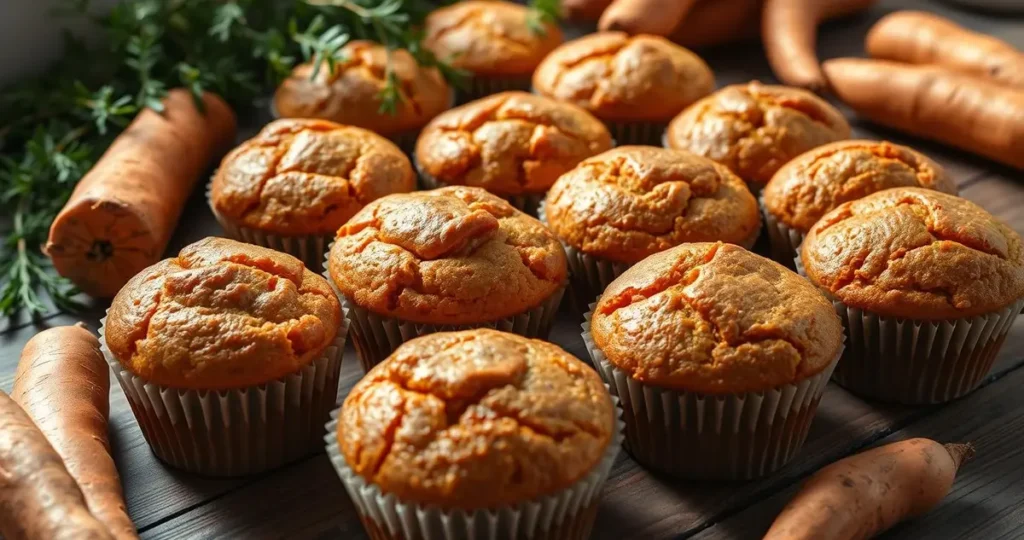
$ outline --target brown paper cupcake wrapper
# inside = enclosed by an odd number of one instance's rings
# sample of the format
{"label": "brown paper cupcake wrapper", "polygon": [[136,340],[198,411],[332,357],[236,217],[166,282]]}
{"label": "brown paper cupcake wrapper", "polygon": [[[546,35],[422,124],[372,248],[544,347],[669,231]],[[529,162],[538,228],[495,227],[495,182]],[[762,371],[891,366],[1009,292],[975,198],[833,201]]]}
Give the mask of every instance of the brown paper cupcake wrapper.
{"label": "brown paper cupcake wrapper", "polygon": [[520,540],[585,540],[589,538],[596,515],[600,495],[611,468],[620,451],[623,438],[623,427],[617,398],[612,396],[616,414],[615,434],[602,459],[590,473],[573,485],[555,494],[516,505],[490,510],[447,510],[400,500],[392,494],[385,495],[377,486],[368,483],[350,468],[340,450],[337,437],[338,416],[340,408],[332,412],[325,437],[328,455],[355,506],[369,537],[375,540],[464,540]]}
{"label": "brown paper cupcake wrapper", "polygon": [[623,121],[603,120],[606,126],[617,145],[640,145],[659,146],[668,123],[662,122],[632,121]]}
{"label": "brown paper cupcake wrapper", "polygon": [[519,76],[472,76],[467,78],[466,87],[457,90],[457,101],[459,105],[494,94],[507,91],[530,91],[532,84],[532,75],[521,75]]}
{"label": "brown paper cupcake wrapper", "polygon": [[821,372],[796,384],[783,385],[771,390],[716,396],[661,388],[637,381],[611,363],[595,344],[590,332],[592,310],[596,304],[592,304],[583,324],[583,341],[601,377],[621,400],[626,426],[626,448],[636,461],[649,468],[675,477],[692,479],[745,480],[764,476],[781,468],[797,454],[805,440],[822,395],[841,354]]}
{"label": "brown paper cupcake wrapper", "polygon": [[323,273],[340,299],[351,324],[351,338],[364,371],[368,371],[386,358],[403,343],[420,336],[441,332],[466,330],[480,328],[489,328],[533,338],[547,339],[565,292],[565,286],[561,287],[539,306],[519,314],[493,321],[476,324],[454,325],[441,325],[418,323],[379,315],[360,306],[341,292],[334,283],[325,260]]}
{"label": "brown paper cupcake wrapper", "polygon": [[129,403],[145,438],[155,455],[170,466],[201,475],[223,477],[249,475],[269,470],[317,452],[322,445],[323,423],[336,404],[340,369],[348,325],[344,317],[338,336],[322,355],[295,373],[262,385],[223,391],[205,391],[176,389],[150,383],[126,370],[107,347],[104,334],[105,317],[101,322],[100,335],[101,349]]}
{"label": "brown paper cupcake wrapper", "polygon": [[[532,216],[536,216],[538,207],[544,200],[546,193],[540,193],[538,194],[510,195],[494,194],[509,202],[514,207],[519,210]],[[432,190],[449,185],[439,181],[421,169],[414,159],[414,164],[416,168],[420,181],[423,190]]]}
{"label": "brown paper cupcake wrapper", "polygon": [[758,198],[762,212],[764,225],[769,239],[771,256],[777,262],[791,269],[795,269],[795,260],[800,246],[805,236],[803,232],[791,228],[780,221],[765,208],[763,197]]}

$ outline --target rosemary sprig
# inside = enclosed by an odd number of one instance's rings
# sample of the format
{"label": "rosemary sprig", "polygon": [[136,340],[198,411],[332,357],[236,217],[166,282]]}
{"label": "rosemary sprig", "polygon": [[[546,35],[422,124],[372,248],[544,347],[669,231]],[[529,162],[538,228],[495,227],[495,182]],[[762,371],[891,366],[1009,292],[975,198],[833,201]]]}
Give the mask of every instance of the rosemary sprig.
{"label": "rosemary sprig", "polygon": [[561,10],[561,4],[560,0],[530,0],[529,5],[531,9],[527,16],[526,23],[532,33],[542,36],[546,34],[546,25],[556,23],[559,18]]}

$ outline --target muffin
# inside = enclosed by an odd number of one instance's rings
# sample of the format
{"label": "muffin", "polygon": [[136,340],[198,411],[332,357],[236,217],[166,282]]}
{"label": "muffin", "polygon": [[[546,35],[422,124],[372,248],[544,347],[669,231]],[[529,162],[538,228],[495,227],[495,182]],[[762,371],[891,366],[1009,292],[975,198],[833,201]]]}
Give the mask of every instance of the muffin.
{"label": "muffin", "polygon": [[562,297],[567,278],[567,264],[564,252],[554,235],[538,221],[512,207],[507,202],[477,187],[445,187],[432,191],[387,196],[367,206],[340,229],[327,260],[328,275],[351,314],[355,347],[366,370],[383,360],[403,342],[416,336],[446,330],[488,327],[532,337],[546,337]]}
{"label": "muffin", "polygon": [[298,65],[276,91],[273,102],[276,115],[283,118],[317,118],[366,129],[388,138],[407,151],[411,151],[420,129],[434,117],[451,107],[454,101],[454,93],[436,68],[423,67],[404,49],[390,50],[390,64],[395,77],[399,99],[393,112],[385,112],[382,107],[382,92],[387,84],[387,69],[389,54],[386,48],[374,41],[352,41],[340,50],[341,57],[333,71],[325,63],[318,68],[310,63]]}
{"label": "muffin", "polygon": [[601,376],[623,403],[627,450],[644,466],[679,478],[739,480],[763,476],[785,465],[802,446],[828,379],[843,349],[843,329],[828,300],[808,282],[781,265],[733,245],[720,243],[687,243],[651,256],[626,271],[605,290],[592,314],[588,314],[583,339]]}
{"label": "muffin", "polygon": [[828,144],[802,154],[779,169],[762,193],[764,211],[773,259],[792,267],[800,244],[807,232],[823,215],[843,203],[861,198],[872,193],[895,187],[922,187],[953,194],[957,193],[956,185],[940,166],[925,156],[909,148],[882,141],[852,140]]}
{"label": "muffin", "polygon": [[391,142],[369,131],[321,120],[279,120],[269,124],[255,137],[245,142],[225,157],[210,186],[209,202],[215,216],[230,237],[291,254],[303,260],[309,268],[320,270],[327,246],[336,231],[366,204],[385,195],[416,190],[416,177],[407,157]]}
{"label": "muffin", "polygon": [[986,375],[1024,302],[1024,249],[1019,235],[975,204],[952,195],[921,188],[891,188],[839,206],[813,225],[801,247],[801,262],[808,279],[830,297],[845,326],[849,344],[834,379],[856,395],[879,400],[909,404],[938,403],[954,399],[972,391]]}
{"label": "muffin", "polygon": [[646,144],[657,145],[668,121],[692,103],[712,92],[714,88],[714,76],[704,61],[688,50],[658,36],[646,35],[631,36],[620,32],[599,32],[565,43],[545,58],[534,74],[533,85],[535,93],[579,105],[589,111],[608,125],[615,140],[620,144]]}
{"label": "muffin", "polygon": [[562,32],[556,24],[541,21],[538,13],[523,5],[500,1],[466,0],[437,9],[430,13],[425,20],[423,46],[434,54],[437,58],[469,73],[468,87],[462,92],[465,102],[505,90],[528,90],[532,74],[543,58],[563,41]]}
{"label": "muffin", "polygon": [[338,301],[326,280],[304,268],[299,259],[269,249],[220,238],[207,238],[183,248],[178,255],[144,269],[123,287],[112,302],[101,331],[101,347],[132,408],[144,436],[158,458],[176,468],[205,475],[234,476],[265,471],[316,451],[323,431],[320,419],[326,421],[335,401],[346,327]]}
{"label": "muffin", "polygon": [[544,220],[563,244],[568,258],[574,295],[579,307],[583,308],[593,302],[609,283],[632,265],[655,253],[687,242],[722,241],[740,245],[749,249],[757,239],[760,228],[760,214],[755,200],[741,180],[724,166],[685,151],[643,146],[628,146],[615,149],[586,160],[558,180],[546,199]]}
{"label": "muffin", "polygon": [[405,343],[356,384],[328,429],[327,452],[343,481],[371,538],[384,540],[404,538],[462,538],[587,539],[594,520],[601,488],[619,451],[622,427],[615,404],[598,376],[582,362],[553,344],[488,329],[431,334]]}
{"label": "muffin", "polygon": [[672,120],[665,134],[664,143],[666,147],[688,150],[726,165],[747,182],[753,192],[757,195],[780,167],[797,156],[816,147],[850,137],[850,127],[843,115],[826,101],[805,90],[784,86],[764,85],[756,82],[728,86],[692,105]]}
{"label": "muffin", "polygon": [[416,146],[416,165],[427,188],[455,184],[481,187],[504,198],[521,210],[533,214],[544,195],[559,176],[571,169],[584,159],[612,148],[612,142],[609,133],[602,123],[585,111],[576,106],[521,92],[506,92],[475,101],[442,114],[425,128]]}

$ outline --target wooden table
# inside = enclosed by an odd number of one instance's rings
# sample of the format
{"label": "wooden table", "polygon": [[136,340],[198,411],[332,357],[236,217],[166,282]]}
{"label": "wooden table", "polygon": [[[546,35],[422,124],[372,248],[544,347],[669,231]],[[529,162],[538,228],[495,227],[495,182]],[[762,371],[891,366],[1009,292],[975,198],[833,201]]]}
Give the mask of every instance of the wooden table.
{"label": "wooden table", "polygon": [[[1024,538],[1024,414],[1024,335],[1024,316],[1016,322],[989,377],[975,393],[948,405],[919,408],[883,405],[862,401],[833,384],[826,391],[807,442],[796,460],[773,476],[755,482],[727,484],[671,481],[651,475],[622,453],[604,491],[594,538],[758,538],[803,478],[827,463],[875,444],[916,436],[932,437],[941,441],[973,441],[979,456],[963,470],[950,496],[932,514],[889,531],[886,538]],[[325,455],[319,454],[265,475],[236,479],[206,479],[178,472],[163,466],[151,453],[116,382],[111,391],[111,439],[132,517],[143,538],[365,538],[351,504]],[[1024,234],[1024,186],[1013,181],[1020,173],[1004,169],[974,157],[855,122],[855,137],[885,138],[914,146],[941,162],[955,177],[963,196],[975,201]],[[820,51],[827,57],[861,55],[864,32],[882,13],[903,7],[924,7],[952,17],[964,25],[1006,38],[1024,49],[1024,20],[961,12],[942,4],[911,0],[885,1],[868,15],[827,25],[821,31]],[[86,313],[74,316],[54,311],[34,322],[19,318],[0,321],[0,387],[9,391],[22,345],[41,328],[83,320],[95,330],[106,306],[94,302]],[[752,44],[703,52],[722,85],[754,79],[773,80],[759,45]],[[191,201],[170,248],[171,252],[200,238],[221,233],[198,189]],[[551,339],[579,357],[585,357],[577,319],[561,316]],[[362,374],[350,347],[344,358],[341,397]],[[260,127],[265,119],[252,119],[247,136]]]}

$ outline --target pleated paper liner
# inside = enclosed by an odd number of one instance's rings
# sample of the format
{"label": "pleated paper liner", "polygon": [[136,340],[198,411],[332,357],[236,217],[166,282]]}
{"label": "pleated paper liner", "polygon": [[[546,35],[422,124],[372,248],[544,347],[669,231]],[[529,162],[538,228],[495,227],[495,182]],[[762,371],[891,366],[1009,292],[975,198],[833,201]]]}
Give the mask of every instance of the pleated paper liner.
{"label": "pleated paper liner", "polygon": [[770,251],[772,259],[790,269],[795,269],[795,260],[800,246],[805,236],[803,232],[791,228],[776,218],[765,206],[763,197],[759,197],[759,205],[762,211],[764,225],[770,244]]}
{"label": "pleated paper liner", "polygon": [[[976,389],[989,372],[1016,318],[1024,307],[1024,299],[1020,299],[1004,309],[978,316],[944,321],[915,320],[890,317],[848,306],[823,290],[823,294],[830,299],[844,326],[848,347],[833,377],[836,382],[854,394],[867,399],[911,405],[938,404],[961,397]],[[795,260],[798,272],[807,277],[799,253]]]}
{"label": "pleated paper liner", "polygon": [[633,145],[660,146],[663,135],[667,126],[667,122],[630,121],[602,120],[618,146]]}
{"label": "pleated paper liner", "polygon": [[820,373],[797,383],[780,386],[771,390],[715,396],[662,388],[637,381],[611,363],[594,343],[590,330],[593,303],[583,325],[583,341],[601,377],[621,400],[626,426],[625,447],[634,459],[645,467],[678,478],[716,480],[746,480],[765,476],[781,468],[796,456],[805,440],[822,395],[840,355]]}
{"label": "pleated paper liner", "polygon": [[565,291],[564,285],[538,306],[519,314],[493,321],[461,325],[439,325],[419,323],[379,315],[360,306],[343,294],[333,283],[326,259],[323,264],[323,274],[339,297],[351,323],[351,338],[364,371],[368,371],[386,358],[403,343],[417,337],[439,332],[466,330],[478,328],[489,328],[533,338],[546,339],[553,324]]}
{"label": "pleated paper liner", "polygon": [[400,500],[392,494],[384,495],[376,485],[369,484],[349,467],[339,448],[337,433],[339,408],[332,413],[325,437],[328,455],[355,506],[369,537],[375,540],[464,540],[585,540],[589,538],[595,518],[601,491],[621,447],[623,427],[617,398],[612,396],[616,414],[615,434],[602,459],[592,471],[574,485],[558,493],[512,506],[477,511],[447,510]]}
{"label": "pleated paper liner", "polygon": [[348,325],[344,317],[338,336],[322,355],[297,372],[265,384],[239,389],[216,391],[176,389],[150,383],[126,370],[107,347],[104,335],[105,318],[100,322],[101,350],[126,396],[143,434],[155,455],[170,466],[200,475],[220,477],[242,476],[266,471],[318,452],[322,446],[323,423],[336,403],[340,369]]}
{"label": "pleated paper liner", "polygon": [[487,76],[479,75],[467,77],[465,88],[461,88],[456,91],[458,105],[463,104],[495,94],[507,91],[530,91],[532,84],[532,74],[517,76]]}
{"label": "pleated paper liner", "polygon": [[[538,207],[544,200],[546,193],[541,193],[537,194],[509,195],[494,194],[504,199],[517,209],[532,216],[536,216]],[[423,190],[431,190],[447,186],[421,169],[418,164],[414,159],[414,164],[416,168],[420,181]]]}

